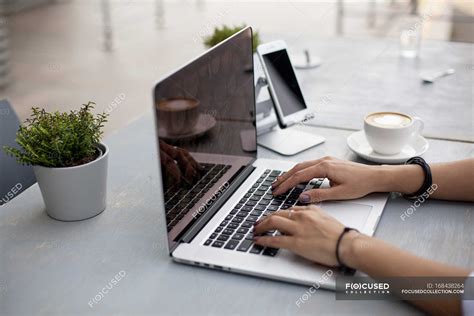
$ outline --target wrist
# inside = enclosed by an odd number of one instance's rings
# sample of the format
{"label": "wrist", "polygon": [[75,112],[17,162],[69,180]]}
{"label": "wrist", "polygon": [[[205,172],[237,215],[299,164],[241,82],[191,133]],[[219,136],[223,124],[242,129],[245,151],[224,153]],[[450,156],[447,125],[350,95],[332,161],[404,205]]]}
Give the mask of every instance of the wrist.
{"label": "wrist", "polygon": [[355,264],[354,257],[354,244],[355,240],[362,234],[360,232],[353,230],[348,232],[342,237],[339,248],[339,256],[341,263],[350,268],[352,268],[356,269],[357,268],[353,265]]}
{"label": "wrist", "polygon": [[392,192],[394,188],[394,182],[395,172],[393,166],[385,165],[377,165],[375,166],[371,166],[372,170],[371,175],[369,181],[371,184],[371,192]]}
{"label": "wrist", "polygon": [[379,166],[373,166],[374,169],[372,182],[374,187],[373,192],[398,192],[404,194],[409,194],[417,191],[423,183],[424,177],[423,169],[419,166],[415,165],[403,165],[399,166],[381,165]]}

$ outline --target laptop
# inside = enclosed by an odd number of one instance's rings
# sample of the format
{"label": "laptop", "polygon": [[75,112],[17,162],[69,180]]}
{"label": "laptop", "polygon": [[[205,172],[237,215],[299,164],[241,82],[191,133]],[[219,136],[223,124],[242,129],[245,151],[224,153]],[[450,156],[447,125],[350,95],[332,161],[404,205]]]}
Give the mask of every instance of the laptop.
{"label": "laptop", "polygon": [[[328,267],[320,266],[282,249],[266,248],[252,244],[252,229],[255,221],[276,211],[298,205],[298,197],[301,192],[317,187],[329,186],[328,179],[315,179],[301,184],[284,194],[274,197],[271,191],[271,184],[277,176],[294,166],[294,162],[258,158],[256,150],[256,127],[252,41],[252,29],[247,27],[156,83],[153,93],[161,186],[160,193],[163,200],[162,210],[165,214],[169,253],[173,261],[197,266],[309,285],[318,283],[324,288],[335,289],[335,278],[339,272],[332,273],[330,277],[321,277],[328,271]],[[323,209],[346,225],[355,228],[368,235],[373,235],[387,199],[387,194],[373,194],[358,200],[320,203]],[[279,234],[277,230],[266,234]]]}
{"label": "laptop", "polygon": [[15,142],[17,132],[20,125],[20,121],[12,107],[7,100],[0,100],[0,183],[0,206],[7,203],[13,199],[36,182],[36,179],[32,167],[19,164],[14,157],[7,155],[3,148],[5,146],[13,147],[19,149],[21,147]]}

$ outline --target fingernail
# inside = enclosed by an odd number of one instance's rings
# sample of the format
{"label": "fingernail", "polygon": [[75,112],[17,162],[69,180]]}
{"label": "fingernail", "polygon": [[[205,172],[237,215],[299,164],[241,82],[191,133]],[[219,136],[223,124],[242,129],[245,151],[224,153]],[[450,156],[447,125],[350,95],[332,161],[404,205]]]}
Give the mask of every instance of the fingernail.
{"label": "fingernail", "polygon": [[310,201],[310,196],[307,194],[301,194],[299,197],[299,201],[303,203],[309,203]]}

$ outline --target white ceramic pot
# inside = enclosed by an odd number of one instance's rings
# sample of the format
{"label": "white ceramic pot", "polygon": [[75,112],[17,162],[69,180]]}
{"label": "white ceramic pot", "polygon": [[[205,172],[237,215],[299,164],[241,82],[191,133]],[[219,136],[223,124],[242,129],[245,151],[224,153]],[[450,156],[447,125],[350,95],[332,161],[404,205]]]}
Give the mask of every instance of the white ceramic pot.
{"label": "white ceramic pot", "polygon": [[96,160],[80,166],[59,168],[51,168],[39,166],[34,166],[35,175],[41,191],[48,215],[55,219],[63,221],[75,221],[87,219],[96,216],[105,210],[106,206],[107,177],[108,159],[109,150],[107,146],[101,143],[98,147],[102,153]]}

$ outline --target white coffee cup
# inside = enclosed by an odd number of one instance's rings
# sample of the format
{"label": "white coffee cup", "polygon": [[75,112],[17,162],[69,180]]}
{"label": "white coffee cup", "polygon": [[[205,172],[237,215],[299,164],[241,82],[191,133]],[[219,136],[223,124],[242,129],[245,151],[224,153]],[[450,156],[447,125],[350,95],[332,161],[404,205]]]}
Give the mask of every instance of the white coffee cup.
{"label": "white coffee cup", "polygon": [[422,133],[424,125],[423,121],[419,118],[410,116],[406,114],[395,112],[376,112],[367,115],[364,120],[364,129],[367,140],[374,151],[380,154],[387,155],[394,155],[399,153],[405,145],[409,143],[412,138]]}

